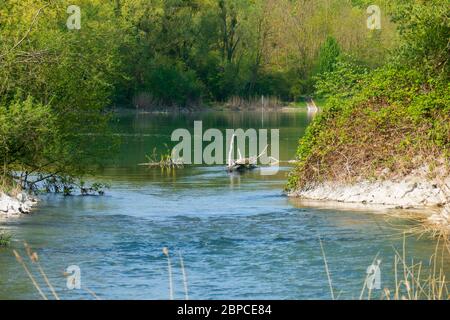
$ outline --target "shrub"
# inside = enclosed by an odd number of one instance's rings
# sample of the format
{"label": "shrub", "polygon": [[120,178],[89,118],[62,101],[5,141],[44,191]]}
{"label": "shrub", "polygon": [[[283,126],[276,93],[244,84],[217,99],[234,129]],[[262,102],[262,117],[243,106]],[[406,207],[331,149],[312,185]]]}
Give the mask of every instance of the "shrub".
{"label": "shrub", "polygon": [[0,247],[4,247],[9,246],[9,245],[11,241],[12,236],[8,233],[4,232],[0,232]]}
{"label": "shrub", "polygon": [[49,106],[34,102],[33,98],[29,97],[24,101],[16,100],[7,105],[0,105],[0,163],[2,163],[2,177],[11,169],[31,172],[43,165],[49,158],[51,152],[50,148],[54,144],[58,134],[55,124],[55,118]]}

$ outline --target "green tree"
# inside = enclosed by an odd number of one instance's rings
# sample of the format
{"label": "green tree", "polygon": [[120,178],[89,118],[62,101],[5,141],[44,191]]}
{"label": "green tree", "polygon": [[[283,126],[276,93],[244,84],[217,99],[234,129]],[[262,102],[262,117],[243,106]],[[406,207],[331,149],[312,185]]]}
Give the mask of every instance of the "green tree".
{"label": "green tree", "polygon": [[326,40],[320,49],[316,69],[316,74],[322,74],[326,72],[331,72],[335,70],[336,64],[341,53],[341,50],[339,45],[335,38],[330,36]]}
{"label": "green tree", "polygon": [[118,45],[120,38],[113,23],[114,13],[113,7],[101,1],[78,1],[79,5],[82,9],[82,30],[69,30],[66,26],[68,1],[25,1],[8,1],[6,6],[0,8],[0,35],[2,40],[0,50],[0,108],[3,119],[15,125],[2,124],[2,138],[5,146],[0,157],[5,165],[2,169],[4,177],[12,172],[59,174],[78,175],[84,173],[98,162],[99,155],[109,151],[112,139],[107,133],[108,117],[105,112],[115,87],[116,79],[120,77],[119,71],[120,59],[118,52]]}

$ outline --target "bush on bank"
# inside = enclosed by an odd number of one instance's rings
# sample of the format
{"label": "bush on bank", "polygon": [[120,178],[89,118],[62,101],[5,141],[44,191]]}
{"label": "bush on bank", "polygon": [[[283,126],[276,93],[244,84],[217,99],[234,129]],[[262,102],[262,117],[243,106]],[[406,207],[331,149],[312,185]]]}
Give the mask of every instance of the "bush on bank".
{"label": "bush on bank", "polygon": [[442,2],[433,0],[425,3],[414,1],[396,1],[392,17],[398,23],[401,43],[388,62],[383,66],[369,73],[362,71],[350,63],[339,62],[335,71],[326,74],[317,83],[317,91],[330,96],[323,112],[313,122],[300,142],[297,152],[299,163],[290,175],[287,190],[303,189],[323,181],[353,181],[357,179],[378,179],[383,171],[383,178],[403,176],[426,164],[431,168],[444,165],[448,173],[450,162],[450,123],[449,44],[450,24],[446,7]]}

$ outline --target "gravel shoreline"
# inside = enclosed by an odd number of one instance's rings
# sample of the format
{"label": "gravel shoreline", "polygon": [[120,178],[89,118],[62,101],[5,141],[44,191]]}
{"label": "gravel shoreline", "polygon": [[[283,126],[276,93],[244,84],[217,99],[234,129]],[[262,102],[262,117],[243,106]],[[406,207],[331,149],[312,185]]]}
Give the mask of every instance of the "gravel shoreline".
{"label": "gravel shoreline", "polygon": [[394,209],[415,209],[428,208],[439,209],[440,214],[435,214],[430,217],[431,222],[450,224],[450,176],[443,180],[437,181],[429,180],[416,176],[410,176],[397,180],[373,181],[364,181],[351,184],[347,184],[328,182],[317,184],[301,190],[297,190],[289,193],[287,196],[310,200],[325,201],[331,201],[352,204],[373,205],[383,206]]}

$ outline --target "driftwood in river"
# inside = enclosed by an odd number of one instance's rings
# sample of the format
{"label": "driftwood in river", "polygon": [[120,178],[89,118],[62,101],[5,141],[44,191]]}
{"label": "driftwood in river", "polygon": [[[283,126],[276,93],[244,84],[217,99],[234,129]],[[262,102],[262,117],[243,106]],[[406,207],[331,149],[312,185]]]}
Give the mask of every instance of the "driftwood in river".
{"label": "driftwood in river", "polygon": [[243,159],[234,160],[230,163],[227,166],[227,171],[229,172],[233,172],[238,171],[240,172],[248,170],[252,170],[258,167],[257,166],[257,165],[255,160],[254,162],[252,158],[241,158]]}
{"label": "driftwood in river", "polygon": [[[234,150],[234,141],[235,135],[233,135],[231,139],[229,152],[227,164],[227,172],[241,172],[245,171],[252,170],[258,167],[257,164],[259,158],[264,155],[267,151],[268,146],[267,145],[260,155],[247,158],[243,158],[239,148],[237,148],[239,158],[235,160],[231,158]],[[273,159],[277,161],[279,160]]]}

